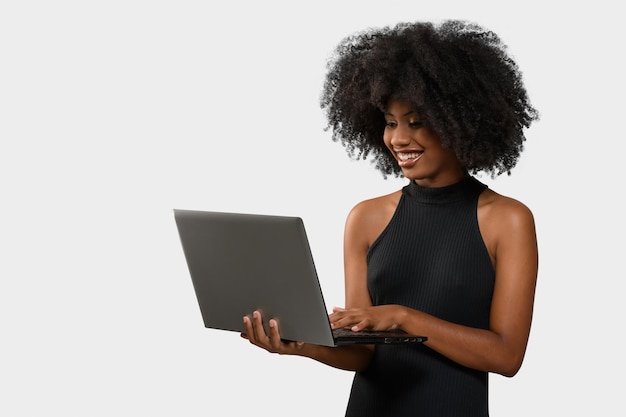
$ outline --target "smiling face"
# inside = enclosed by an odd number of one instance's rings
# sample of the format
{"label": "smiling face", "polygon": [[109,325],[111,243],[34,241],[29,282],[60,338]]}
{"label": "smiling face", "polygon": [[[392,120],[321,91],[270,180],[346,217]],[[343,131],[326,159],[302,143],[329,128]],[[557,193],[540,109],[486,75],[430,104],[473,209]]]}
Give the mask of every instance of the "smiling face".
{"label": "smiling face", "polygon": [[409,102],[391,99],[384,112],[386,123],[383,138],[385,144],[397,161],[405,177],[416,182],[419,186],[438,187],[449,185],[459,181],[467,174],[453,151],[442,146],[437,133],[430,128],[422,117],[412,107]]}

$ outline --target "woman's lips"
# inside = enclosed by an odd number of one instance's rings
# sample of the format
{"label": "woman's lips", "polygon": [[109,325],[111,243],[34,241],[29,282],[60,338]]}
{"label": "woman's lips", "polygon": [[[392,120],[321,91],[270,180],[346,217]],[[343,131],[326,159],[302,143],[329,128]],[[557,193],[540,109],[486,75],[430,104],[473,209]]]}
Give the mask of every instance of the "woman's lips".
{"label": "woman's lips", "polygon": [[416,161],[420,159],[424,152],[396,152],[397,160],[398,158],[398,163],[401,168],[410,168],[415,165]]}

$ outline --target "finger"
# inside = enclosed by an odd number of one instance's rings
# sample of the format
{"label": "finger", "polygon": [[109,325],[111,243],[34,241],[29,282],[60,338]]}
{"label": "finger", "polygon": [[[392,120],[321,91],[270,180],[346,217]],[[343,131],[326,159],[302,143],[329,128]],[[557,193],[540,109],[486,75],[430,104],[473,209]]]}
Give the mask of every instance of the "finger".
{"label": "finger", "polygon": [[271,347],[270,351],[276,353],[287,353],[302,349],[306,342],[300,341],[286,341],[281,338],[280,331],[278,321],[275,319],[271,319],[269,322],[270,331],[269,329],[269,335]]}
{"label": "finger", "polygon": [[241,334],[242,337],[248,340],[253,343],[255,343],[255,340],[253,326],[252,322],[249,316],[243,316],[243,322],[245,331],[246,332]]}
{"label": "finger", "polygon": [[278,323],[274,318],[269,321],[270,332],[269,337],[271,346],[274,351],[278,351],[281,348],[282,342],[279,329],[278,328]]}
{"label": "finger", "polygon": [[[338,323],[346,320],[348,316],[346,315],[348,314],[345,309],[333,308],[333,313],[329,314],[329,319],[331,323],[331,325],[336,324],[338,324]],[[337,327],[341,327],[342,326],[338,325]]]}
{"label": "finger", "polygon": [[362,314],[357,314],[353,312],[339,319],[331,323],[333,328],[348,328],[354,331],[360,331],[374,328],[373,327],[373,322],[366,315]]}
{"label": "finger", "polygon": [[342,314],[334,313],[329,316],[329,320],[331,324],[332,327],[335,328],[345,327],[347,320],[345,314]]}
{"label": "finger", "polygon": [[256,341],[260,343],[267,342],[269,338],[265,332],[265,330],[263,326],[261,313],[258,311],[253,311],[253,318],[252,322],[253,324],[254,334]]}
{"label": "finger", "polygon": [[358,317],[362,316],[356,312],[358,311],[341,309],[329,317],[331,324],[332,328],[341,328],[346,327],[348,328],[362,320]]}
{"label": "finger", "polygon": [[351,329],[354,331],[359,331],[369,329],[371,328],[371,324],[369,320],[368,319],[364,319],[360,321],[352,326]]}

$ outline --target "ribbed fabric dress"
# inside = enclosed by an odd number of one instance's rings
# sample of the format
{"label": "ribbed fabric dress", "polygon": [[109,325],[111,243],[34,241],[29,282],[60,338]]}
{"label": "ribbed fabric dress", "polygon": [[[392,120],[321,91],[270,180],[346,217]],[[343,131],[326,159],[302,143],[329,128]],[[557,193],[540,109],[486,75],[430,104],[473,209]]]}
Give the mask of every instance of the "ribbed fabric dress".
{"label": "ribbed fabric dress", "polygon": [[[440,188],[423,188],[412,182],[404,187],[397,209],[387,227],[370,248],[368,254],[368,285],[374,305],[391,304],[405,305],[451,322],[478,328],[488,328],[495,273],[478,226],[477,207],[478,196],[487,187],[472,176],[458,183]],[[377,346],[369,369],[355,375],[346,413],[349,417],[407,417],[411,416],[432,417],[488,417],[488,374],[456,364],[424,345]]]}

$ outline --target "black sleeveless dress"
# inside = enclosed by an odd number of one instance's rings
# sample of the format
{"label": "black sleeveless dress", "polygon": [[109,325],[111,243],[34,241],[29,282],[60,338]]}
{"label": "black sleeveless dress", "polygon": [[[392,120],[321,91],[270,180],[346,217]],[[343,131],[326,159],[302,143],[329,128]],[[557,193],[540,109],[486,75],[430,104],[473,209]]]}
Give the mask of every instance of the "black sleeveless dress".
{"label": "black sleeveless dress", "polygon": [[[419,310],[448,321],[472,327],[487,329],[494,286],[495,272],[479,230],[477,215],[478,196],[487,187],[471,176],[456,184],[439,188],[423,188],[412,182],[403,188],[401,199],[390,222],[368,251],[368,285],[373,305],[400,304]],[[389,417],[402,416],[445,417],[488,417],[488,374],[458,365],[424,345],[388,346],[377,346],[369,369],[355,375],[345,416],[356,417]]]}

